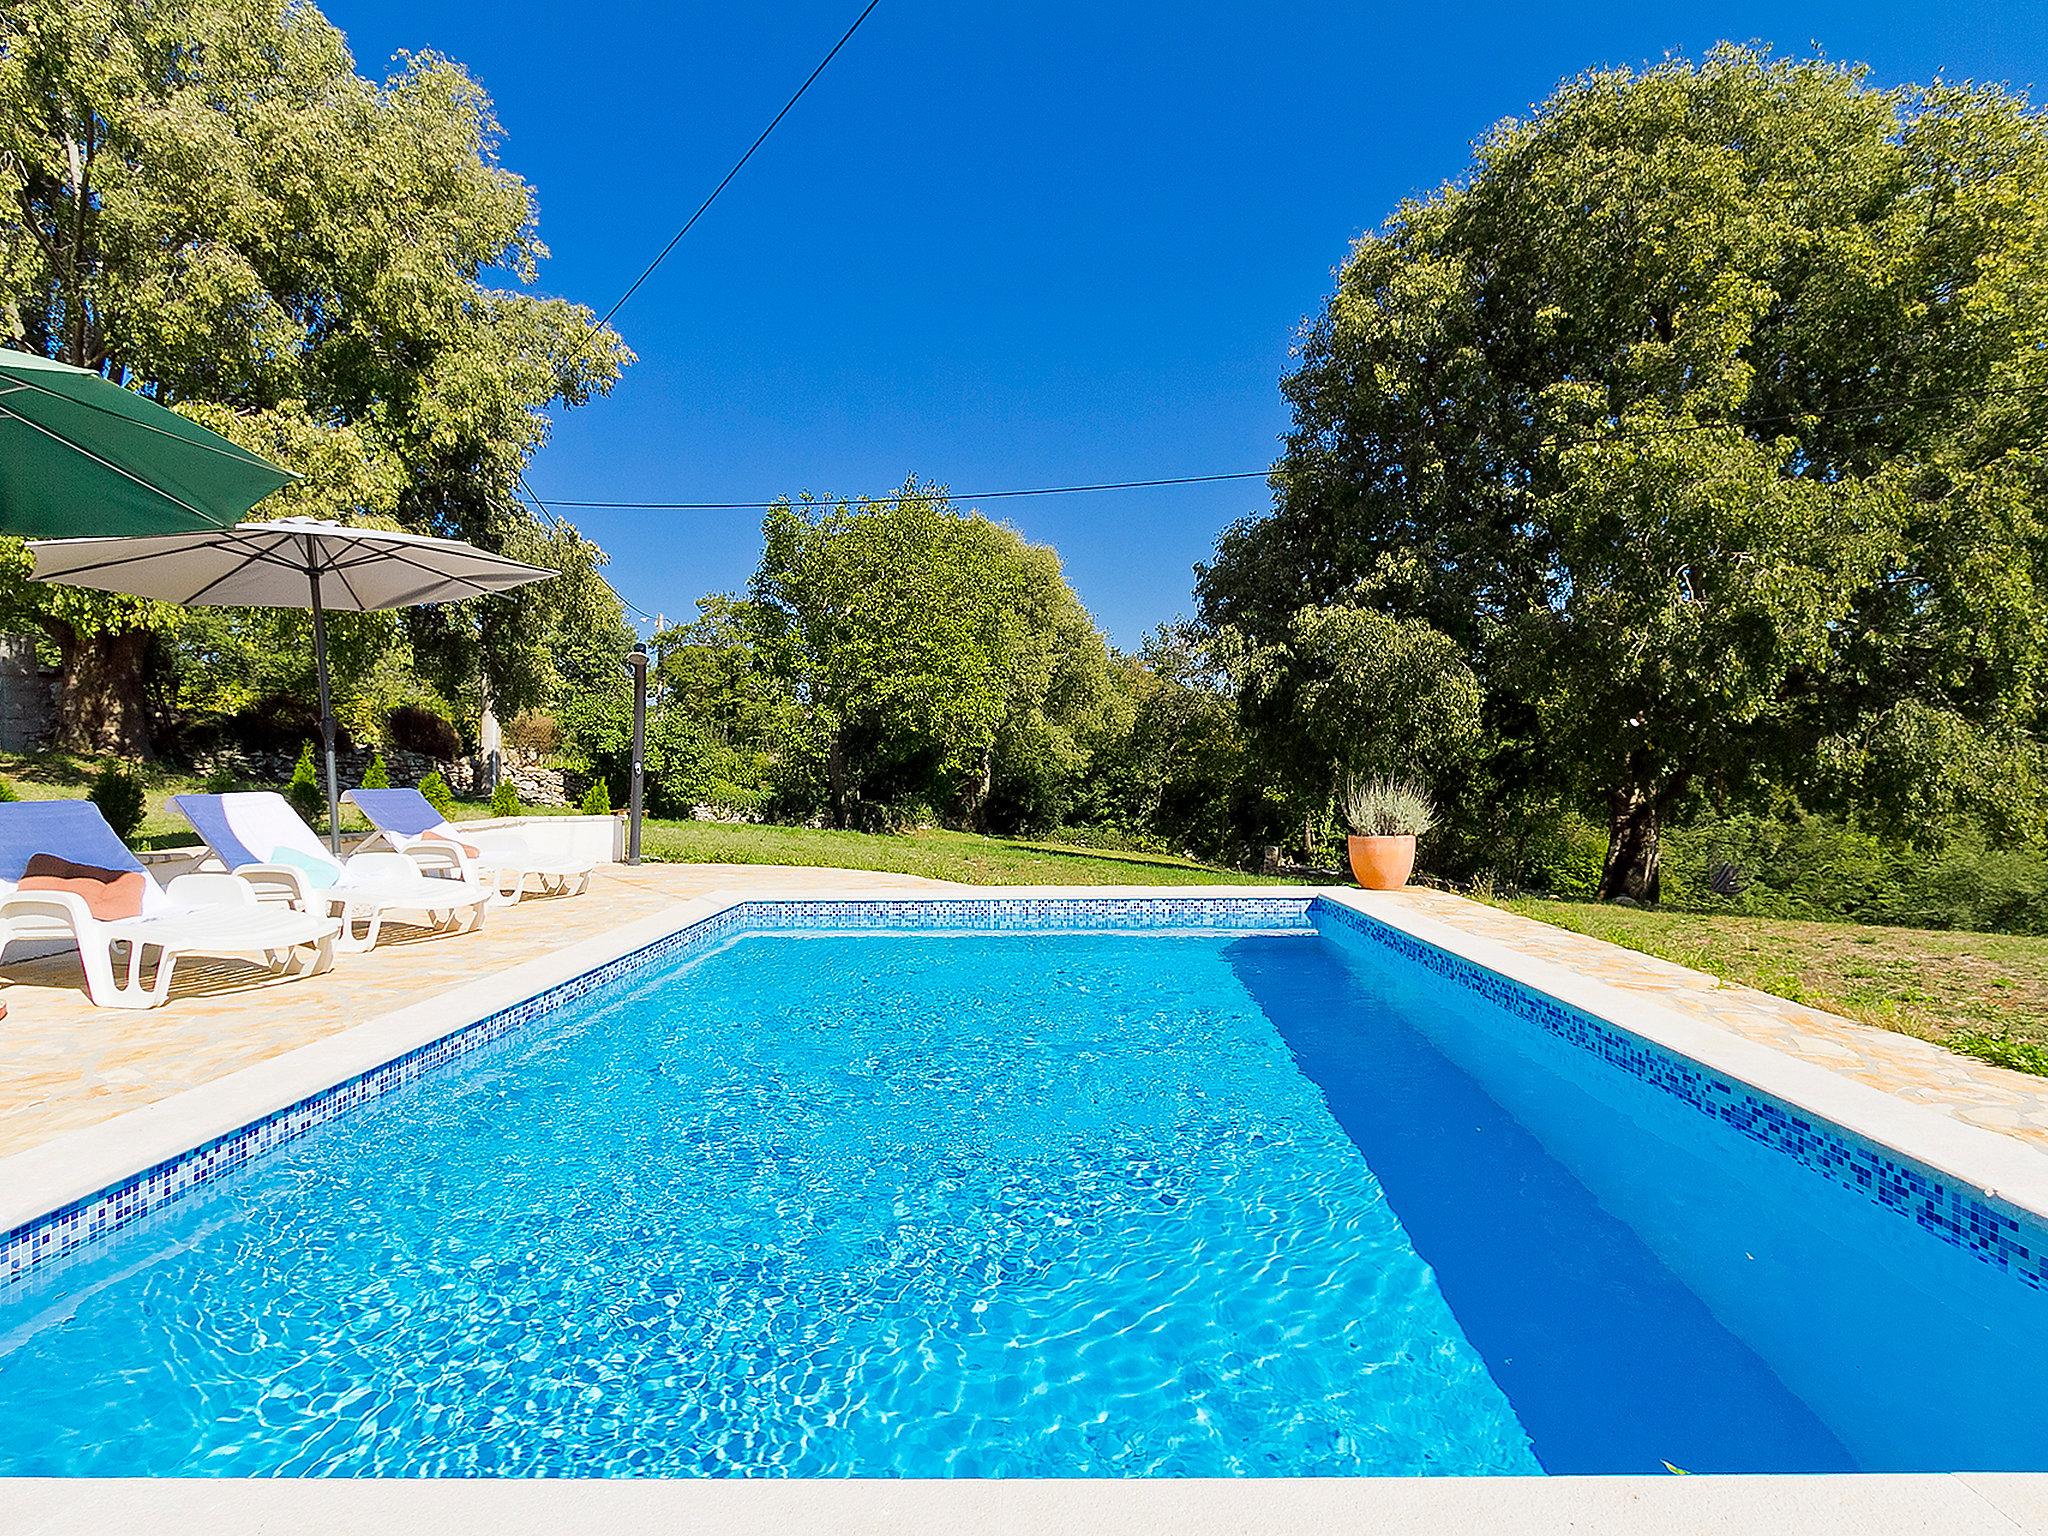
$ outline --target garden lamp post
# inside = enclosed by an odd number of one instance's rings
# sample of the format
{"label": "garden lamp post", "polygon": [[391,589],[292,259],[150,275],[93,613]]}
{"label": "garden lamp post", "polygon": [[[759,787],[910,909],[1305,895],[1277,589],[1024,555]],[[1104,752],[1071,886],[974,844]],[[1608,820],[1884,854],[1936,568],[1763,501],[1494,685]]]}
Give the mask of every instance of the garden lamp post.
{"label": "garden lamp post", "polygon": [[640,863],[643,804],[645,720],[649,656],[644,642],[636,641],[624,664],[633,680],[633,722],[629,784],[629,822],[627,864],[636,866]]}

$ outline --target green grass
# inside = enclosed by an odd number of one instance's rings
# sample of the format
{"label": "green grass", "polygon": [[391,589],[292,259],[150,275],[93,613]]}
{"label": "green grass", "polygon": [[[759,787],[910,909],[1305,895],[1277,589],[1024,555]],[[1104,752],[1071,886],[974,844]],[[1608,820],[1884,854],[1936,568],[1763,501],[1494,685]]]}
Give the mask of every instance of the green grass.
{"label": "green grass", "polygon": [[893,834],[876,834],[767,825],[730,825],[694,822],[648,822],[643,832],[643,856],[653,861],[738,863],[843,868],[907,874],[971,884],[1002,885],[1043,885],[1258,883],[1260,878],[1164,855],[1115,852],[938,830]]}
{"label": "green grass", "polygon": [[2048,1075],[2048,938],[1622,908],[1592,903],[1520,898],[1502,904],[1517,912],[1843,1016],[1938,1042],[2003,1066]]}

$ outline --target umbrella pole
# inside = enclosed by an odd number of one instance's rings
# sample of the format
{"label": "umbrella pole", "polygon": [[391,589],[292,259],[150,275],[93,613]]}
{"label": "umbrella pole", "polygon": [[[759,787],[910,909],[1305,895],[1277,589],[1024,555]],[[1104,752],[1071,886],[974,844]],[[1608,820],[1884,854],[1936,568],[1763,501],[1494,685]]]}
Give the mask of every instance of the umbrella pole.
{"label": "umbrella pole", "polygon": [[331,711],[325,624],[319,572],[317,568],[309,570],[321,731],[324,746],[326,795],[330,822],[330,846],[337,859],[342,851],[339,826],[335,726]]}

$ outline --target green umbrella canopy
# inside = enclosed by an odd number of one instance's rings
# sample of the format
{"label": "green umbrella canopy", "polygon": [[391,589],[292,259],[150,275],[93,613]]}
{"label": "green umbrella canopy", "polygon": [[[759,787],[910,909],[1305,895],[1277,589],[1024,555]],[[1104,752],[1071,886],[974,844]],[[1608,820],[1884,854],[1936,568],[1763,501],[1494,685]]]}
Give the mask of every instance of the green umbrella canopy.
{"label": "green umbrella canopy", "polygon": [[296,476],[208,430],[95,373],[12,349],[0,348],[0,533],[22,536],[136,536],[232,526],[264,497]]}

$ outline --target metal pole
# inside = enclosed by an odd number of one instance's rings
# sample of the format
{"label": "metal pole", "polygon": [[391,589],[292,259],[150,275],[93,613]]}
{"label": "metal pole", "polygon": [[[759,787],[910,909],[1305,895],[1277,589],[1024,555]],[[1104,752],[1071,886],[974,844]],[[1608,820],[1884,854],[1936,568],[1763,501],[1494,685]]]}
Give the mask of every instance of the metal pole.
{"label": "metal pole", "polygon": [[335,741],[335,725],[331,710],[326,637],[320,578],[309,538],[308,556],[321,729],[325,762],[325,781],[330,819],[330,848],[338,858],[341,852],[338,806],[338,780]]}
{"label": "metal pole", "polygon": [[635,642],[626,664],[633,678],[634,697],[629,792],[629,829],[627,863],[634,866],[640,864],[643,805],[645,720],[649,656],[644,643]]}

